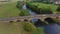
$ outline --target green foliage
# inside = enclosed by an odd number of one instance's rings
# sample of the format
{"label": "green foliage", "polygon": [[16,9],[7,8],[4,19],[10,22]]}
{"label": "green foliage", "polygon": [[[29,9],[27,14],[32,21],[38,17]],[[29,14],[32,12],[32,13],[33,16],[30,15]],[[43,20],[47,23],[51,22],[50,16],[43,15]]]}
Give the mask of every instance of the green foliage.
{"label": "green foliage", "polygon": [[21,10],[20,14],[18,15],[21,16],[29,16],[30,14],[28,10],[23,10],[25,9]]}
{"label": "green foliage", "polygon": [[28,3],[32,0],[26,0],[26,3]]}
{"label": "green foliage", "polygon": [[30,4],[27,4],[28,8],[34,11],[38,14],[52,14],[53,12],[51,8],[49,7],[45,8],[43,5],[42,9],[40,6],[39,8],[39,4],[36,5],[32,4],[28,3]]}
{"label": "green foliage", "polygon": [[49,4],[53,4],[53,2],[44,2],[42,3]]}
{"label": "green foliage", "polygon": [[49,8],[45,9],[40,9],[39,13],[40,11],[40,14],[52,14],[53,13],[51,9]]}
{"label": "green foliage", "polygon": [[60,25],[60,19],[54,19],[58,25],[59,23]]}
{"label": "green foliage", "polygon": [[23,2],[19,1],[18,1],[16,6],[18,9],[22,9],[23,5]]}
{"label": "green foliage", "polygon": [[57,9],[57,11],[60,11],[60,5]]}
{"label": "green foliage", "polygon": [[28,22],[24,22],[24,29],[27,31],[32,32],[36,30],[36,28],[32,23]]}
{"label": "green foliage", "polygon": [[27,6],[31,6],[29,7],[34,6],[32,7],[33,9],[35,5],[36,6],[39,8],[45,9],[44,8],[46,9],[49,8],[53,11],[57,11],[56,10],[58,6],[52,4],[48,4],[36,2],[32,2],[34,3],[28,3],[29,5]]}
{"label": "green foliage", "polygon": [[49,24],[46,20],[45,23],[47,26]]}
{"label": "green foliage", "polygon": [[37,30],[31,33],[34,34],[44,34],[44,30],[43,27],[39,27],[38,29],[37,27]]}

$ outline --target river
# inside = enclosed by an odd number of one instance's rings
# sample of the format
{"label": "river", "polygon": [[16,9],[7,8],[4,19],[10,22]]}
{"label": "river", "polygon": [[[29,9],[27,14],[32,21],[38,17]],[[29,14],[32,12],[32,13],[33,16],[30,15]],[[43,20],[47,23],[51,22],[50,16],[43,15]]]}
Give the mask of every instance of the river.
{"label": "river", "polygon": [[[51,24],[47,25],[41,26],[44,27],[44,34],[60,34],[60,25],[56,24]],[[23,9],[29,10],[30,14],[34,16],[35,15],[37,14],[31,10],[27,9],[26,4],[23,6]],[[34,22],[38,20],[36,19],[31,20]]]}
{"label": "river", "polygon": [[24,4],[23,9],[24,9],[29,11],[31,15],[36,15],[36,13],[26,7],[26,4]]}
{"label": "river", "polygon": [[48,26],[44,26],[44,30],[45,34],[60,34],[60,25],[56,24],[49,24]]}

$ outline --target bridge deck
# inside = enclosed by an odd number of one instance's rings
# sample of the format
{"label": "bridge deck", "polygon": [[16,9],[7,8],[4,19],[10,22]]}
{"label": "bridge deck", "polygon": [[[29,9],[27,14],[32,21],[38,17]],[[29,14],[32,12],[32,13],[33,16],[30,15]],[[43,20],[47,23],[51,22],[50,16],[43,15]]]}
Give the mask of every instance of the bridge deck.
{"label": "bridge deck", "polygon": [[47,16],[48,17],[55,16],[53,17],[60,16],[60,14],[39,14],[41,15],[37,15],[31,16],[33,15],[27,16],[21,16],[17,17],[7,18],[0,18],[0,21],[3,21],[6,20],[4,21],[9,20],[19,19],[30,18],[41,17]]}

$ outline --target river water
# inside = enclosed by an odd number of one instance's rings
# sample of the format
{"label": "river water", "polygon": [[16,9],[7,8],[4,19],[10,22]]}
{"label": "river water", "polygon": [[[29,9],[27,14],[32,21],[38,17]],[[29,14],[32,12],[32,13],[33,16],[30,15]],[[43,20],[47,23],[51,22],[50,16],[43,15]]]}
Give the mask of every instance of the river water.
{"label": "river water", "polygon": [[23,9],[27,10],[31,13],[30,14],[34,16],[35,14],[36,16],[36,13],[26,7],[26,4],[24,4]]}
{"label": "river water", "polygon": [[[44,28],[44,34],[60,34],[60,25],[56,24],[50,24],[48,25],[41,26]],[[23,6],[23,10],[24,9],[29,10],[30,14],[34,16],[35,14],[36,16],[36,13],[28,9],[27,9],[26,4]],[[34,22],[38,20],[34,18],[32,21]]]}
{"label": "river water", "polygon": [[48,26],[44,26],[44,30],[45,34],[60,34],[60,25],[56,24],[49,24]]}

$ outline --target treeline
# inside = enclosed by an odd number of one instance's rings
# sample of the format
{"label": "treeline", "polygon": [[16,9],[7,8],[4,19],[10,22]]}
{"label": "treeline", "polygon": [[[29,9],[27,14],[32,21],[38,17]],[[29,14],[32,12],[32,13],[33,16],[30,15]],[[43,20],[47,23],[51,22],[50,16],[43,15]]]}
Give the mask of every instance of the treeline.
{"label": "treeline", "polygon": [[53,13],[51,9],[52,8],[42,8],[38,7],[39,5],[40,4],[36,5],[33,5],[28,3],[26,6],[28,6],[26,7],[37,13],[38,14],[52,14]]}
{"label": "treeline", "polygon": [[53,12],[58,11],[60,11],[60,5],[59,7],[55,5],[51,4],[46,4],[38,2],[34,2],[30,3],[27,3],[26,7],[27,5],[27,9],[28,8],[32,10],[38,14],[53,14]]}

